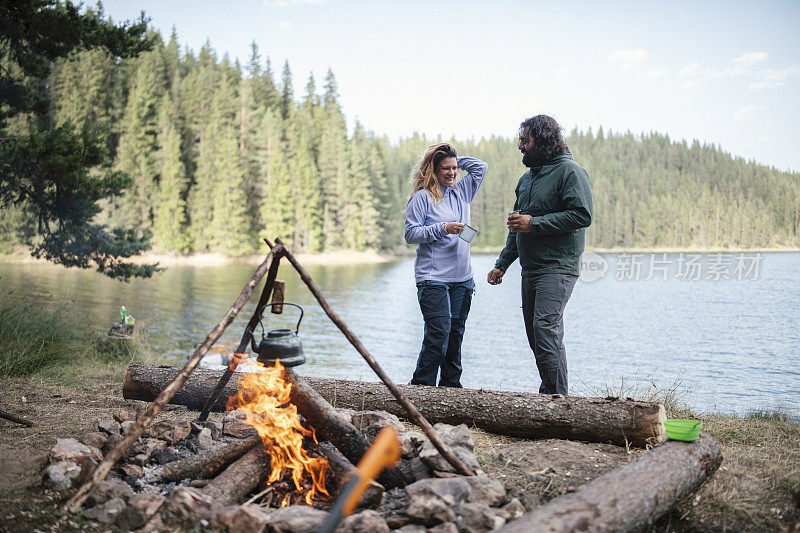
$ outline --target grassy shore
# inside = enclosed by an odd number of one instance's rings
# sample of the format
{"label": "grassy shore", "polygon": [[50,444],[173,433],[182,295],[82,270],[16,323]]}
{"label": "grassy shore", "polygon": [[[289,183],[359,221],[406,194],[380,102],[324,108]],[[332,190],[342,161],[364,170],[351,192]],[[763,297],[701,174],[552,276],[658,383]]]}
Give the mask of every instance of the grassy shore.
{"label": "grassy shore", "polygon": [[[37,421],[37,427],[27,428],[0,419],[0,501],[5,506],[0,518],[0,531],[63,530],[97,530],[97,525],[59,515],[57,495],[45,492],[38,483],[41,467],[57,437],[79,437],[94,428],[98,418],[107,418],[126,403],[120,393],[121,377],[129,363],[136,361],[154,363],[145,339],[120,343],[86,334],[78,325],[79,319],[64,309],[41,310],[22,303],[0,309],[0,408]],[[722,444],[724,459],[721,468],[694,494],[685,500],[653,527],[652,531],[789,531],[800,522],[800,510],[792,498],[800,488],[800,422],[778,412],[753,413],[741,416],[694,413],[682,407],[674,386],[662,390],[643,393],[634,390],[602,391],[664,402],[670,418],[694,418],[702,420],[705,430]],[[507,447],[515,440],[472,430],[478,447],[484,471],[502,476],[490,451]],[[183,409],[169,406],[168,410]]]}

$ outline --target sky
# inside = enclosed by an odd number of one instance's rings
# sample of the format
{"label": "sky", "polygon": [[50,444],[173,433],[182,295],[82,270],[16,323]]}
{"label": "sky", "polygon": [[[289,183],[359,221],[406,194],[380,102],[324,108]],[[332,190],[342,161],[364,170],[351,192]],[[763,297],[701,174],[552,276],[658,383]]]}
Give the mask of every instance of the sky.
{"label": "sky", "polygon": [[415,132],[459,139],[516,135],[520,121],[541,112],[555,117],[568,132],[573,128],[637,133],[660,132],[676,139],[714,144],[733,154],[785,170],[800,170],[800,1],[727,2],[570,2],[509,1],[335,0],[105,0],[105,10],[115,21],[136,18],[142,10],[167,40],[174,26],[181,45],[196,51],[208,40],[220,58],[226,53],[246,64],[255,40],[263,57],[269,57],[278,82],[284,61],[291,66],[296,97],[300,97],[312,72],[319,88],[329,67],[334,72],[339,86],[340,102],[351,126],[357,119],[368,129],[395,140]]}

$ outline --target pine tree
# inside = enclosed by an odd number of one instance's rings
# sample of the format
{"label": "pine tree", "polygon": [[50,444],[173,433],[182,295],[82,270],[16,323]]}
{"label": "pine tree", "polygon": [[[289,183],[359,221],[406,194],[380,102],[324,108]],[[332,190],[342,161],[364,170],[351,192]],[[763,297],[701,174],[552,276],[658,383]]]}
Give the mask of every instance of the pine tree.
{"label": "pine tree", "polygon": [[287,59],[284,64],[281,81],[281,101],[280,106],[281,116],[284,121],[288,120],[293,110],[293,87],[291,70]]}
{"label": "pine tree", "polygon": [[153,209],[158,189],[157,180],[158,170],[154,155],[158,149],[158,121],[159,105],[167,88],[162,53],[163,45],[159,38],[156,49],[143,55],[138,62],[135,76],[121,125],[122,134],[118,151],[116,165],[118,169],[130,175],[133,179],[133,184],[123,197],[117,200],[115,218],[130,227],[136,228],[142,232],[151,232],[153,228]]}
{"label": "pine tree", "polygon": [[158,201],[155,209],[154,244],[161,249],[184,253],[188,250],[188,241],[186,237],[187,224],[185,195],[187,183],[185,168],[181,160],[181,140],[172,114],[177,110],[167,94],[162,100],[159,116],[159,151],[157,159],[159,166],[159,188]]}
{"label": "pine tree", "polygon": [[259,236],[271,238],[280,237],[288,243],[293,238],[295,222],[294,204],[291,179],[287,161],[281,141],[281,119],[274,110],[265,110],[257,137],[258,174],[259,222]]}

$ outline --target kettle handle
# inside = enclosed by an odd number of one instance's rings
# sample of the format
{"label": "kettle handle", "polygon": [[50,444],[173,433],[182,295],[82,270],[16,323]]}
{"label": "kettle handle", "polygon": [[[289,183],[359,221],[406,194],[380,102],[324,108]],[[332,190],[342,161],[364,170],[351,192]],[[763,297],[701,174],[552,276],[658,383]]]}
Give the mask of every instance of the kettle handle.
{"label": "kettle handle", "polygon": [[[270,304],[266,304],[265,307],[270,307],[278,305],[288,305],[296,307],[300,310],[300,316],[295,329],[295,334],[298,334],[299,330],[299,327],[304,315],[304,312],[301,306],[292,303],[286,302],[275,302]],[[262,328],[263,330],[263,323]]]}

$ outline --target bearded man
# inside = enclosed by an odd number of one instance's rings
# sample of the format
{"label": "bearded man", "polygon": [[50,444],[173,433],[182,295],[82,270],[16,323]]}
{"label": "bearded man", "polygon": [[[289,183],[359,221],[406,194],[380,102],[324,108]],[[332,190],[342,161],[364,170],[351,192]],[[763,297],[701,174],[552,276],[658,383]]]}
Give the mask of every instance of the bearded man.
{"label": "bearded man", "polygon": [[587,172],[573,160],[562,134],[561,127],[551,116],[538,115],[521,122],[518,148],[523,153],[522,163],[530,169],[521,177],[515,190],[516,198],[513,212],[509,214],[507,221],[509,232],[506,244],[488,277],[488,282],[493,285],[500,284],[509,265],[519,257],[522,270],[522,309],[528,340],[535,357],[541,380],[540,393],[567,395],[568,389],[566,353],[563,343],[563,313],[579,275],[579,259],[584,249],[585,229],[591,224],[593,213],[592,194]]}

